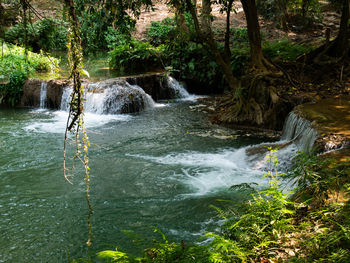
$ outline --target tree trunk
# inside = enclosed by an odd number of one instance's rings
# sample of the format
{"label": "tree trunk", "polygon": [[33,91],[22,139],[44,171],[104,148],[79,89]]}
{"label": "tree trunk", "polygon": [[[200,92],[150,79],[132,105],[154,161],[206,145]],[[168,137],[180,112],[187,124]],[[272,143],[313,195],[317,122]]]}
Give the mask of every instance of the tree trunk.
{"label": "tree trunk", "polygon": [[175,11],[176,22],[181,34],[182,38],[188,40],[190,32],[188,27],[186,23],[186,21],[183,10],[181,7],[181,5],[179,2],[175,2],[174,5],[176,12]]}
{"label": "tree trunk", "polygon": [[349,29],[348,22],[350,17],[349,10],[350,6],[349,5],[349,0],[343,0],[342,16],[341,17],[340,27],[337,38],[336,39],[335,49],[336,57],[341,57],[347,54],[349,47],[348,41],[349,37]]}
{"label": "tree trunk", "polygon": [[225,49],[224,47],[226,59],[230,60],[231,56],[230,45],[230,16],[233,3],[234,0],[229,0],[227,7],[226,16],[226,24],[225,41]]}
{"label": "tree trunk", "polygon": [[4,27],[5,23],[4,19],[5,21],[4,16],[5,14],[4,9],[2,5],[2,1],[0,0],[0,38],[3,39],[4,37]]}
{"label": "tree trunk", "polygon": [[211,10],[212,12],[211,5],[211,0],[202,0],[201,20],[202,27],[203,29],[203,33],[204,37],[209,37],[209,36],[211,33]]}
{"label": "tree trunk", "polygon": [[278,3],[278,7],[279,11],[281,14],[280,20],[283,31],[288,31],[287,20],[288,20],[287,5],[287,0],[279,0]]}
{"label": "tree trunk", "polygon": [[[225,78],[228,84],[232,91],[236,90],[238,86],[239,81],[238,80],[233,74],[230,63],[227,63],[218,49],[214,38],[210,27],[209,30],[209,34],[205,37],[201,30],[196,12],[195,8],[191,0],[185,0],[194,22],[195,29],[198,36],[203,42],[207,43],[214,55],[217,63],[222,71]],[[204,0],[207,1],[209,0]]]}
{"label": "tree trunk", "polygon": [[20,1],[22,8],[23,16],[24,34],[24,38],[25,56],[26,61],[28,58],[28,36],[27,19],[27,10],[28,8],[26,0],[21,0],[21,3]]}
{"label": "tree trunk", "polygon": [[253,70],[266,71],[271,66],[269,62],[265,59],[262,53],[261,38],[256,5],[255,0],[241,0],[241,1],[246,18],[247,23],[248,33],[250,48],[251,61]]}

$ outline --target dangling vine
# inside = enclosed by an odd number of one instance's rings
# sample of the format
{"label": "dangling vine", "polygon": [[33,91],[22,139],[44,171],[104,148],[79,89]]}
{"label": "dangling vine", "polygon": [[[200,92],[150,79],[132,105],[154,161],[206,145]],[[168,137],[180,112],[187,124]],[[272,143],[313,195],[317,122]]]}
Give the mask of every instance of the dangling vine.
{"label": "dangling vine", "polygon": [[90,246],[92,239],[92,228],[91,224],[92,208],[89,192],[90,190],[90,181],[88,151],[90,144],[87,134],[84,121],[84,92],[81,80],[81,74],[84,73],[82,62],[82,53],[79,22],[76,16],[73,0],[65,0],[65,4],[68,11],[68,14],[70,25],[68,32],[68,59],[70,67],[70,78],[73,79],[73,93],[72,91],[70,106],[65,133],[64,146],[64,176],[69,183],[71,183],[69,178],[73,174],[68,174],[69,170],[66,164],[67,158],[66,149],[69,131],[75,135],[75,143],[76,147],[73,161],[77,159],[83,163],[85,170],[85,182],[86,186],[85,193],[89,211],[88,216],[88,231],[89,235],[87,245]]}

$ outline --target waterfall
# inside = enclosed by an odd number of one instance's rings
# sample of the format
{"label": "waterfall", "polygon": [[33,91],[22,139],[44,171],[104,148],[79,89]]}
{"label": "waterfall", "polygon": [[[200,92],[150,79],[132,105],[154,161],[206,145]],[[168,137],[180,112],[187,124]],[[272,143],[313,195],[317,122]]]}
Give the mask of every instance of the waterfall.
{"label": "waterfall", "polygon": [[168,76],[167,80],[167,84],[170,88],[174,90],[176,98],[185,98],[190,97],[190,95],[187,91],[182,84],[172,77],[170,76]]}
{"label": "waterfall", "polygon": [[[142,88],[136,85],[131,85],[126,81],[114,79],[95,83],[84,84],[85,96],[86,101],[84,104],[85,111],[87,112],[99,114],[108,114],[129,113],[138,112],[146,108],[152,108],[155,104],[152,98],[144,92]],[[61,110],[68,111],[72,92],[72,88],[65,88],[62,95],[61,106]]]}
{"label": "waterfall", "polygon": [[284,125],[284,126],[281,138],[282,140],[286,140],[293,141],[297,145],[300,150],[305,151],[310,151],[312,148],[318,136],[318,132],[312,127],[311,122],[305,119],[293,112],[291,112],[288,116]]}
{"label": "waterfall", "polygon": [[40,94],[40,108],[45,108],[46,104],[47,92],[47,84],[48,86],[47,82],[43,82],[41,83]]}

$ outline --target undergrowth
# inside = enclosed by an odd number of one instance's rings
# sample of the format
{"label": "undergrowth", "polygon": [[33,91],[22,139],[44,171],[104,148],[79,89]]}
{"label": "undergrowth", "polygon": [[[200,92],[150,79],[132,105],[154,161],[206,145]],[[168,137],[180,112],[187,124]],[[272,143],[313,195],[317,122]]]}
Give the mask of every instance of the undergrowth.
{"label": "undergrowth", "polygon": [[39,53],[28,52],[27,57],[24,48],[14,45],[8,44],[4,44],[0,53],[0,103],[5,103],[14,106],[19,102],[21,96],[23,85],[27,78],[36,72],[53,72],[58,69],[59,60],[42,53],[38,54]]}

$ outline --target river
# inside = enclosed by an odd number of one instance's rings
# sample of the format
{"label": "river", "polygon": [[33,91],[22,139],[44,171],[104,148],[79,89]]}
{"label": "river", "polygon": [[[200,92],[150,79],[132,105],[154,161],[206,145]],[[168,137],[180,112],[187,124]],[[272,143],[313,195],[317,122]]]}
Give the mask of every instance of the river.
{"label": "river", "polygon": [[[202,234],[217,228],[219,223],[210,204],[219,205],[217,199],[228,199],[238,203],[242,197],[228,189],[231,185],[247,182],[261,182],[262,171],[252,168],[244,159],[245,155],[243,147],[260,143],[264,139],[241,136],[232,130],[210,124],[205,113],[199,110],[198,103],[194,100],[181,100],[161,104],[137,114],[111,115],[86,114],[86,120],[89,137],[92,145],[90,149],[91,183],[91,199],[94,211],[92,219],[93,231],[93,244],[88,250],[85,244],[88,237],[86,220],[88,212],[84,192],[83,171],[77,163],[72,185],[65,181],[63,174],[63,148],[64,130],[67,112],[39,109],[0,109],[0,212],[0,262],[67,262],[67,251],[72,258],[83,257],[105,249],[113,249],[118,246],[123,250],[134,253],[141,253],[143,248],[152,245],[152,240],[160,235],[153,233],[156,226],[172,241],[196,242]],[[130,237],[132,230],[134,236]]]}

